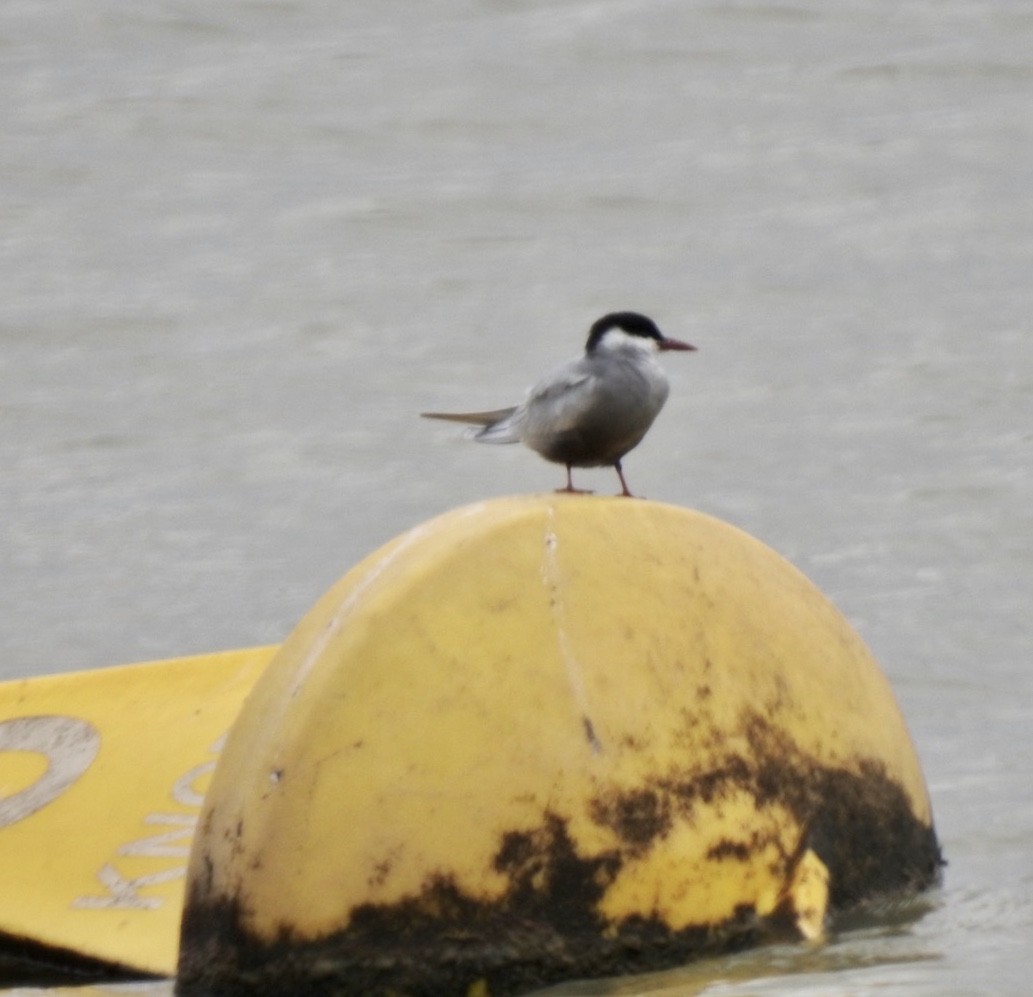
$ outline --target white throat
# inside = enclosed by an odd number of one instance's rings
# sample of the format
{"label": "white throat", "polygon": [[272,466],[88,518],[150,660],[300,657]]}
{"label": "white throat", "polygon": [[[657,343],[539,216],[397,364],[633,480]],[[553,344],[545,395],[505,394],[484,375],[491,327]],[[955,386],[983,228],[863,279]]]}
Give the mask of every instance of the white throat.
{"label": "white throat", "polygon": [[658,343],[654,338],[629,334],[622,329],[615,327],[606,331],[595,346],[596,351],[614,354],[622,354],[633,357],[651,358],[657,354],[659,349]]}

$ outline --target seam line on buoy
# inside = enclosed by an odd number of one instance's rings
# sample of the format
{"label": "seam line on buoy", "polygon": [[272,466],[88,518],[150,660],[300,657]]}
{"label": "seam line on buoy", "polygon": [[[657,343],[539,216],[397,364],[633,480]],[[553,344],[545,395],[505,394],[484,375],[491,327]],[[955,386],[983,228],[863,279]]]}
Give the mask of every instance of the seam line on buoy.
{"label": "seam line on buoy", "polygon": [[544,538],[542,569],[542,579],[549,597],[549,606],[554,622],[560,656],[564,663],[567,678],[574,701],[580,714],[580,722],[594,754],[601,754],[602,746],[590,717],[587,695],[584,684],[581,665],[568,637],[561,593],[560,571],[558,559],[558,537],[554,528],[554,510],[550,506]]}

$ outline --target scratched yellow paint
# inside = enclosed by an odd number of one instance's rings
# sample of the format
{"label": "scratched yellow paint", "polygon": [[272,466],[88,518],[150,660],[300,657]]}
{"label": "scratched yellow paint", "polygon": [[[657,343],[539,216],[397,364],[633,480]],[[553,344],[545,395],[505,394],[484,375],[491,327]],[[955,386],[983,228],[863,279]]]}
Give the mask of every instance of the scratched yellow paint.
{"label": "scratched yellow paint", "polygon": [[[286,640],[233,729],[209,793],[195,850],[179,984],[184,993],[205,993],[214,978],[239,987],[238,966],[249,966],[248,985],[273,994],[310,959],[319,985],[354,994],[382,964],[409,970],[393,949],[365,948],[370,922],[417,936],[437,917],[447,953],[437,978],[452,980],[463,957],[473,980],[483,971],[480,952],[516,951],[525,960],[566,973],[588,922],[606,944],[631,925],[662,926],[670,938],[738,930],[745,910],[762,920],[792,917],[802,938],[820,938],[830,897],[830,869],[808,843],[812,832],[843,835],[836,873],[861,880],[870,833],[853,831],[878,815],[886,827],[919,825],[931,832],[931,808],[917,756],[886,677],[847,621],[802,574],[758,541],[710,516],[658,503],[548,495],[500,499],[452,511],[391,541],[333,585]],[[934,849],[917,829],[912,839],[882,837],[885,860],[913,839],[922,858],[898,855],[899,867],[932,868]],[[547,909],[550,945],[523,928]],[[296,954],[281,944],[285,928],[310,945]],[[414,958],[423,974],[439,971],[426,946]],[[456,956],[451,937],[465,938],[464,956]],[[864,810],[849,804],[864,790]]]}
{"label": "scratched yellow paint", "polygon": [[0,932],[146,972],[169,975],[174,971],[186,865],[199,808],[223,737],[275,648],[262,647],[0,683]]}

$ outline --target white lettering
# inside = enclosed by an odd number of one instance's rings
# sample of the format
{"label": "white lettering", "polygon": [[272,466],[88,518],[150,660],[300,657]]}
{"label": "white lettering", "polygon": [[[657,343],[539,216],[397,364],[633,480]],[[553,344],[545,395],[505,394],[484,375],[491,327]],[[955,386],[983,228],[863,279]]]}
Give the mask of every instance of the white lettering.
{"label": "white lettering", "polygon": [[[131,842],[118,848],[118,854],[128,856],[167,857],[185,858],[189,856],[190,844],[198,819],[193,815],[157,814],[146,815],[144,823],[154,825],[177,825],[180,829]],[[172,844],[183,840],[186,844]]]}
{"label": "white lettering", "polygon": [[160,872],[128,879],[110,864],[105,864],[98,872],[98,879],[108,892],[107,896],[84,896],[76,898],[72,904],[75,909],[125,909],[148,910],[156,909],[162,905],[164,898],[140,897],[137,891],[142,888],[158,885],[182,877],[186,871],[185,867],[177,867]]}
{"label": "white lettering", "polygon": [[43,775],[28,787],[0,800],[0,828],[12,825],[35,813],[59,797],[85,773],[99,752],[101,741],[99,732],[87,721],[69,716],[30,716],[0,722],[0,751],[21,751],[43,754],[49,764]]}
{"label": "white lettering", "polygon": [[[97,877],[107,894],[76,897],[71,906],[80,909],[120,909],[153,910],[162,906],[166,898],[141,896],[138,891],[181,878],[186,874],[186,866],[179,865],[159,872],[127,879],[112,863],[105,863],[98,872]],[[171,827],[170,831],[138,839],[120,846],[115,854],[122,856],[183,859],[189,856],[191,842],[198,818],[195,814],[151,813],[144,818],[144,824]],[[178,804],[197,810],[203,805],[204,794],[198,791],[196,784],[215,769],[215,761],[207,761],[191,768],[175,782],[170,794]],[[225,739],[223,734],[209,750],[216,754],[221,750]]]}
{"label": "white lettering", "polygon": [[200,808],[204,799],[204,794],[196,790],[193,783],[214,771],[216,763],[212,761],[198,765],[179,778],[173,786],[171,793],[174,800],[184,806]]}

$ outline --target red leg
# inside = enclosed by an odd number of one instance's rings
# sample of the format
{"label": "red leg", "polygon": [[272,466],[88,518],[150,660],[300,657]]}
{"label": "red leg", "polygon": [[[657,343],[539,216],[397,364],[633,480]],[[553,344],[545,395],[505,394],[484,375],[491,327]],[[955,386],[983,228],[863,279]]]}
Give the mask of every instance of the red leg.
{"label": "red leg", "polygon": [[571,465],[566,465],[566,470],[567,482],[566,487],[555,490],[559,493],[580,494],[592,494],[592,492],[587,490],[581,490],[574,488],[572,481],[572,470]]}
{"label": "red leg", "polygon": [[622,497],[635,497],[630,491],[623,474],[621,460],[614,461],[614,466],[619,478],[622,488]]}

